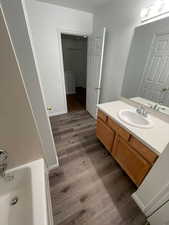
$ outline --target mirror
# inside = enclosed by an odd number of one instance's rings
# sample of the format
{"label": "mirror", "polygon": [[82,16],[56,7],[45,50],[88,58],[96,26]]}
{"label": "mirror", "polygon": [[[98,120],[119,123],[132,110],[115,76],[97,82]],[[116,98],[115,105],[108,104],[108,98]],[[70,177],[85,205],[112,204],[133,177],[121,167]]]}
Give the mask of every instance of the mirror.
{"label": "mirror", "polygon": [[136,27],[135,30],[128,58],[122,90],[122,96],[128,98],[133,101],[143,104],[155,110],[169,115],[169,18],[165,18],[160,20]]}

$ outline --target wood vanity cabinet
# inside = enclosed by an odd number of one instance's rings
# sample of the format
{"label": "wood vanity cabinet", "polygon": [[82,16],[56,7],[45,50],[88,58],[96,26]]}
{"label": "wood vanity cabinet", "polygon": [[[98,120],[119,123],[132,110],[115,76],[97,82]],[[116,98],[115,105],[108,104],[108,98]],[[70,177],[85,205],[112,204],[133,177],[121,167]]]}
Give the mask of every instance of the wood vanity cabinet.
{"label": "wood vanity cabinet", "polygon": [[109,152],[111,152],[113,145],[115,137],[115,132],[113,131],[107,126],[99,119],[98,118],[97,124],[96,135],[98,138],[103,144]]}
{"label": "wood vanity cabinet", "polygon": [[157,160],[158,156],[138,140],[134,137],[117,123],[113,120],[108,117],[107,115],[100,111],[99,110],[98,115],[96,130],[96,135],[99,140],[100,140],[107,150],[111,153],[114,158],[137,186],[139,186],[155,162]]}
{"label": "wood vanity cabinet", "polygon": [[147,174],[151,167],[151,165],[139,154],[125,141],[119,136],[117,138],[116,145],[113,155],[116,160],[120,165],[126,172],[135,184],[138,185],[141,183],[145,176]]}

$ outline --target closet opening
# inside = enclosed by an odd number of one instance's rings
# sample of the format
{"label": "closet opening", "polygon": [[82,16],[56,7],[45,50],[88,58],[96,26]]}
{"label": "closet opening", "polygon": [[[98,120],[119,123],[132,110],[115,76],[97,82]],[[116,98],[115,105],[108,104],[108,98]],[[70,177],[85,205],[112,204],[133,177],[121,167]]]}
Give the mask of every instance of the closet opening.
{"label": "closet opening", "polygon": [[62,46],[63,56],[64,70],[65,82],[66,92],[67,104],[68,112],[86,110],[86,94],[87,72],[87,44],[88,40],[87,36],[80,36],[64,34],[61,34]]}

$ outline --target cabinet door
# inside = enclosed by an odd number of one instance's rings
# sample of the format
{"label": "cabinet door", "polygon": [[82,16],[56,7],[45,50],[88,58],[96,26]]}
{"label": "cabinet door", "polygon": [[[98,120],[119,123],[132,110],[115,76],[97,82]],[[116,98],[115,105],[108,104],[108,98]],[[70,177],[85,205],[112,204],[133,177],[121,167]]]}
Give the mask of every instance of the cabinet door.
{"label": "cabinet door", "polygon": [[100,119],[104,122],[106,123],[108,118],[108,116],[106,116],[106,114],[101,111],[98,111],[98,119]]}
{"label": "cabinet door", "polygon": [[99,118],[97,121],[96,132],[96,134],[97,138],[101,141],[108,151],[112,151],[111,150],[114,140],[115,136],[115,132],[113,132],[110,128],[106,126],[104,122],[102,122]]}
{"label": "cabinet door", "polygon": [[120,165],[126,172],[136,185],[139,186],[148,172],[151,167],[151,165],[138,153],[132,148],[119,136],[118,135],[115,148],[114,157]]}
{"label": "cabinet door", "polygon": [[131,137],[129,143],[139,154],[143,156],[143,158],[144,158],[152,165],[154,164],[158,157],[157,154],[156,154],[153,152],[143,144],[134,137]]}

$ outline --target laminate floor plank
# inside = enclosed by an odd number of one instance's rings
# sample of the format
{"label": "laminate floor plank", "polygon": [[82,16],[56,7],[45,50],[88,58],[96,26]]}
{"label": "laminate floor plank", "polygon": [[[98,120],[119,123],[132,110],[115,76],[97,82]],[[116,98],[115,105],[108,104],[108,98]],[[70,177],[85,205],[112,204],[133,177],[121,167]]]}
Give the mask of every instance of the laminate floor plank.
{"label": "laminate floor plank", "polygon": [[49,178],[50,182],[52,204],[53,208],[54,225],[144,225],[146,221],[145,217],[132,199],[131,194],[136,191],[136,187],[111,156],[104,147],[97,139],[95,134],[96,124],[94,119],[85,111],[80,111],[57,116],[51,118],[51,124],[57,151],[59,159],[60,167],[51,171]]}

